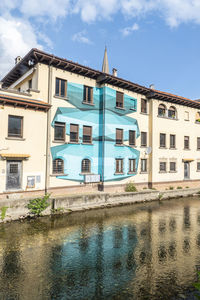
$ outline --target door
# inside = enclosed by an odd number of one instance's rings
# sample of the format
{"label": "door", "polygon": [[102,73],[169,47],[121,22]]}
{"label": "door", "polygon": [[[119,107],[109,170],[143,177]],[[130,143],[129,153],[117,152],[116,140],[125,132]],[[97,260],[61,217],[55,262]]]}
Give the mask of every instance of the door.
{"label": "door", "polygon": [[189,162],[184,162],[184,179],[189,179],[190,177],[190,166]]}
{"label": "door", "polygon": [[21,189],[21,185],[22,169],[22,161],[7,161],[7,173],[6,186],[6,190],[14,190]]}

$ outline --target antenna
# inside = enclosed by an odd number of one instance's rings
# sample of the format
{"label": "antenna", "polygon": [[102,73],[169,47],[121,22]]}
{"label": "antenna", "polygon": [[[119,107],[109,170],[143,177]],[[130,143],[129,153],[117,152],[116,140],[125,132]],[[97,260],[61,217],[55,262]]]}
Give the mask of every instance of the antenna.
{"label": "antenna", "polygon": [[151,154],[152,150],[152,148],[151,147],[147,147],[145,151],[146,156],[147,155]]}

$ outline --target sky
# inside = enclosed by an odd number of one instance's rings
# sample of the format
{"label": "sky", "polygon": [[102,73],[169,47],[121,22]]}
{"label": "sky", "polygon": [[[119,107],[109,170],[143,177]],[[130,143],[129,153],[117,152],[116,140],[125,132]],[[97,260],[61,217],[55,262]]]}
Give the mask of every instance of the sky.
{"label": "sky", "polygon": [[119,77],[148,87],[150,84],[154,84],[156,89],[194,99],[200,99],[200,0],[42,0],[0,0],[0,79],[14,66],[14,60],[17,55],[23,56],[32,48],[38,48],[54,55],[71,60],[101,71],[105,44],[107,47],[110,73],[113,67],[117,68]]}

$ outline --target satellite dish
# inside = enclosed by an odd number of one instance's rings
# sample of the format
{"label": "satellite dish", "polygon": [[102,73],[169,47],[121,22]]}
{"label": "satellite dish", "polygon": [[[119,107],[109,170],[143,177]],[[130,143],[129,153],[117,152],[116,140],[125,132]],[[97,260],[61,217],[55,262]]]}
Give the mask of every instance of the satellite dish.
{"label": "satellite dish", "polygon": [[145,155],[146,153],[147,155],[151,154],[152,150],[152,148],[151,147],[147,147],[145,151]]}

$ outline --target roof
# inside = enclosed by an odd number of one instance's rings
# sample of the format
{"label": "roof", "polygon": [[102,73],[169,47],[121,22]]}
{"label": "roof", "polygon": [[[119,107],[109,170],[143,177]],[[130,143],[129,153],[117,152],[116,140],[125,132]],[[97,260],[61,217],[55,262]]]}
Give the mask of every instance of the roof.
{"label": "roof", "polygon": [[7,153],[1,153],[0,155],[3,159],[14,158],[18,158],[27,159],[31,156],[28,154],[21,154]]}
{"label": "roof", "polygon": [[17,106],[26,108],[30,108],[34,109],[47,111],[47,110],[52,106],[47,103],[39,100],[30,99],[22,97],[17,97],[12,95],[0,94],[0,104],[4,104]]}
{"label": "roof", "polygon": [[31,68],[38,63],[42,63],[47,65],[51,65],[57,68],[65,70],[91,78],[96,80],[98,84],[103,84],[107,83],[115,86],[141,94],[149,98],[157,99],[183,105],[192,107],[200,109],[200,102],[179,96],[164,92],[145,87],[127,80],[105,73],[79,64],[72,61],[49,54],[40,50],[33,48],[28,53],[19,63],[15,65],[7,75],[2,79],[3,87],[8,87],[17,80]]}

